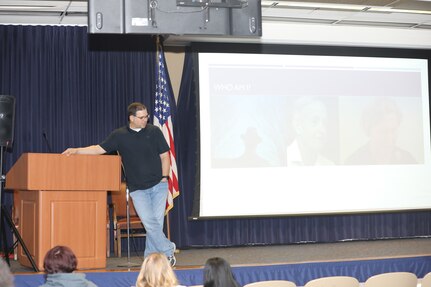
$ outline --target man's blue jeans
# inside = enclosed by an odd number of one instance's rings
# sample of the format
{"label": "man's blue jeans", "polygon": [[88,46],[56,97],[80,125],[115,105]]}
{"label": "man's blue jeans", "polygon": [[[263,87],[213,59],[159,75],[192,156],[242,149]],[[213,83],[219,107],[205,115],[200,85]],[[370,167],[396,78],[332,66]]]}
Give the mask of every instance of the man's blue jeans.
{"label": "man's blue jeans", "polygon": [[146,245],[144,253],[145,257],[152,253],[164,253],[168,257],[173,255],[174,251],[174,244],[168,240],[163,231],[164,218],[168,191],[168,182],[161,182],[156,185],[148,189],[142,190],[137,190],[130,193],[130,197],[132,198],[135,209],[143,224],[146,230]]}

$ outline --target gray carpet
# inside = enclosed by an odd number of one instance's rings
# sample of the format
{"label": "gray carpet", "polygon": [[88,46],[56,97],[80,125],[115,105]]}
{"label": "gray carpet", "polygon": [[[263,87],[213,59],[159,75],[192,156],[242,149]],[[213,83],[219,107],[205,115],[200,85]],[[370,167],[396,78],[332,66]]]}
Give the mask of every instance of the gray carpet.
{"label": "gray carpet", "polygon": [[[431,256],[431,238],[419,238],[415,239],[398,239],[366,241],[341,242],[337,243],[309,243],[289,245],[269,246],[254,246],[219,248],[200,248],[181,250],[176,254],[177,262],[176,269],[200,267],[203,266],[206,260],[211,257],[223,257],[233,265],[258,265],[288,263],[321,262],[324,261],[340,261],[366,259],[376,259],[406,257]],[[120,265],[127,265],[128,261],[127,257],[118,258],[114,257],[107,258],[107,266],[105,270],[138,270],[140,267],[120,267]],[[11,261],[11,270],[15,273],[23,273],[32,272],[31,268],[21,266],[18,262]],[[130,262],[135,263],[138,265],[142,262],[142,256],[138,257],[132,249]]]}

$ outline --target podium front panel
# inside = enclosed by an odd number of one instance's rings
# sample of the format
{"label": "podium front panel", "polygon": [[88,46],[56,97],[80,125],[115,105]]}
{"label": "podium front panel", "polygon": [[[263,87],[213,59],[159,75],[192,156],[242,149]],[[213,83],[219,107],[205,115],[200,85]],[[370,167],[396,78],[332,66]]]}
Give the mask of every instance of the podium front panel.
{"label": "podium front panel", "polygon": [[[19,197],[21,201],[20,232],[22,232],[24,241],[32,254],[39,269],[43,271],[43,260],[47,251],[53,247],[58,245],[62,245],[70,247],[78,258],[78,269],[101,268],[106,268],[106,220],[107,216],[106,209],[106,191],[20,191]],[[22,250],[19,250],[19,260],[21,264],[30,267],[29,262]],[[36,208],[26,208],[23,206],[33,206]],[[34,227],[30,227],[33,223]]]}

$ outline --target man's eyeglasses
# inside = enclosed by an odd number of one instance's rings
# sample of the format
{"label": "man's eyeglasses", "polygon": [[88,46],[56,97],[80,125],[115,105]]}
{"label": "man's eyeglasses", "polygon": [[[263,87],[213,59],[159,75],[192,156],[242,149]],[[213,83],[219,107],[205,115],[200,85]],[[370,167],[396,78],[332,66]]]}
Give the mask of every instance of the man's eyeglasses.
{"label": "man's eyeglasses", "polygon": [[141,120],[146,119],[147,119],[151,116],[148,114],[147,115],[139,117],[135,115],[135,117]]}

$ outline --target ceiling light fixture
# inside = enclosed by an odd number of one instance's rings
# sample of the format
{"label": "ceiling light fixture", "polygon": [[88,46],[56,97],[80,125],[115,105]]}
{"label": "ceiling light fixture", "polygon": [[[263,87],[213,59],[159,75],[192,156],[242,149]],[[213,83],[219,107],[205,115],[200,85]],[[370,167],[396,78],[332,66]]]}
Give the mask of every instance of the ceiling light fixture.
{"label": "ceiling light fixture", "polygon": [[[349,4],[325,3],[315,3],[301,2],[279,1],[271,1],[263,0],[261,3],[262,7],[269,8],[308,8],[317,9],[340,10],[346,10],[368,12],[372,12],[395,13],[416,14],[420,14],[431,15],[431,11],[422,10],[400,9],[389,7],[369,6]],[[421,0],[424,1],[431,1],[431,0]]]}
{"label": "ceiling light fixture", "polygon": [[0,9],[9,10],[24,10],[39,9],[54,8],[57,6],[49,5],[11,5],[0,5]]}
{"label": "ceiling light fixture", "polygon": [[386,7],[370,7],[369,11],[382,12],[397,13],[416,14],[422,14],[431,15],[431,11],[421,10],[417,10],[401,9]]}
{"label": "ceiling light fixture", "polygon": [[295,2],[287,1],[289,2],[281,1],[270,1],[265,0],[261,1],[261,6],[267,8],[276,6],[278,8],[310,8],[319,9],[319,8],[323,9],[346,10],[351,10],[360,11],[369,7],[370,6],[358,5],[349,4],[323,3],[317,3],[299,2]]}

